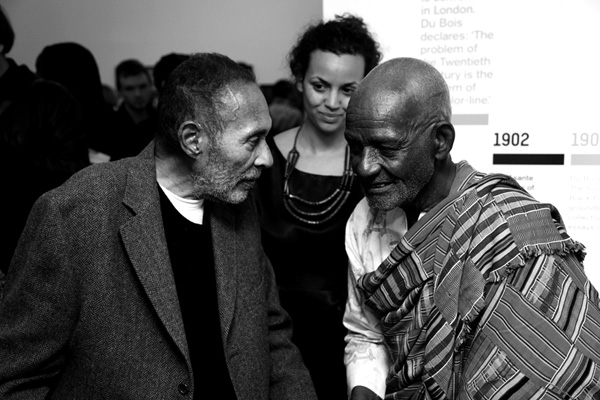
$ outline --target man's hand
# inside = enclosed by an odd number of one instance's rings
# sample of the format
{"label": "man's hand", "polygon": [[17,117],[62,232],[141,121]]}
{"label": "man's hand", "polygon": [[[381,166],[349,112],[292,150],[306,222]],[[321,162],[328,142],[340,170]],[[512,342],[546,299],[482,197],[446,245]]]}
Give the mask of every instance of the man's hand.
{"label": "man's hand", "polygon": [[381,400],[381,398],[371,390],[363,386],[357,386],[352,389],[350,397],[350,400]]}

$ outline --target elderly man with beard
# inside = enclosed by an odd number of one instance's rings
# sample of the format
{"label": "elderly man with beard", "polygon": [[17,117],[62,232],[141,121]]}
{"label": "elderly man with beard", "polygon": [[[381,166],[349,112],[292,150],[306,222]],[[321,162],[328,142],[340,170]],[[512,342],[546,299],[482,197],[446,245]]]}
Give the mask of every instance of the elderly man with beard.
{"label": "elderly man with beard", "polygon": [[87,168],[56,189],[40,197],[33,208],[9,270],[4,300],[0,304],[0,399],[35,398],[122,399],[176,398],[199,399],[208,395],[223,399],[315,399],[310,377],[290,339],[290,320],[279,304],[272,268],[262,249],[253,199],[248,194],[262,170],[273,163],[265,138],[271,125],[267,104],[252,73],[221,54],[195,54],[175,70],[166,85],[159,106],[160,129],[152,143],[138,156]]}
{"label": "elderly man with beard", "polygon": [[454,164],[450,155],[456,133],[451,123],[450,93],[442,75],[428,64],[412,58],[392,59],[375,68],[360,84],[349,102],[345,135],[350,146],[353,166],[366,196],[357,206],[347,223],[346,246],[350,261],[349,294],[344,320],[348,330],[345,360],[351,399],[593,399],[600,395],[600,318],[598,293],[585,275],[582,264],[585,247],[568,236],[558,211],[550,204],[539,203],[507,175],[478,173],[465,160]]}

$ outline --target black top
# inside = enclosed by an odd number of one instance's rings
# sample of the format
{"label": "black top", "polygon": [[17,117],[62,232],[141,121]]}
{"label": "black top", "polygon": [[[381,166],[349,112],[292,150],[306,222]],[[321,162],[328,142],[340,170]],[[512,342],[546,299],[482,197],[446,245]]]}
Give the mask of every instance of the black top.
{"label": "black top", "polygon": [[[275,144],[271,136],[267,140],[273,156],[273,167],[264,171],[255,189],[258,209],[261,221],[263,247],[272,263],[279,289],[281,304],[293,320],[293,340],[300,350],[313,379],[319,399],[346,393],[345,368],[343,362],[344,337],[347,331],[342,322],[347,294],[347,271],[348,265],[344,242],[345,238],[345,225],[354,208],[363,196],[357,180],[354,180],[350,196],[335,217],[319,225],[311,225],[295,219],[285,208],[283,201],[284,172],[286,160]],[[334,192],[341,182],[341,176],[326,176],[307,173],[294,169],[290,179],[291,193],[311,201],[322,200]]]}
{"label": "black top", "polygon": [[[210,228],[206,225],[194,224],[181,215],[174,207],[161,189],[159,188],[165,234],[177,291],[194,375],[195,399],[205,398],[206,393],[218,393],[219,399],[236,399],[225,361],[218,311],[214,261],[212,251]],[[205,221],[208,221],[205,208]]]}

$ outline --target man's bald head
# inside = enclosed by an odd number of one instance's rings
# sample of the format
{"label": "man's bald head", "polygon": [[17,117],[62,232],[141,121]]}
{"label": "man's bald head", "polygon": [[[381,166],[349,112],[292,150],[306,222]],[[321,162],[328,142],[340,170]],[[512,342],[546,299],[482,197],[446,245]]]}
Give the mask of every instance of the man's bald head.
{"label": "man's bald head", "polygon": [[393,112],[399,118],[398,122],[406,123],[410,121],[418,124],[430,122],[451,122],[451,102],[448,87],[441,73],[428,63],[414,58],[395,58],[381,64],[370,72],[363,80],[351,98],[348,110],[349,115],[354,107],[371,109],[375,118],[382,115],[388,115]]}
{"label": "man's bald head", "polygon": [[345,136],[351,150],[351,164],[360,181],[370,206],[375,209],[388,210],[401,206],[414,221],[421,211],[427,211],[447,195],[456,170],[449,154],[454,142],[454,129],[451,123],[451,102],[448,88],[441,74],[429,64],[413,58],[396,58],[379,65],[365,77],[351,97],[347,111]]}

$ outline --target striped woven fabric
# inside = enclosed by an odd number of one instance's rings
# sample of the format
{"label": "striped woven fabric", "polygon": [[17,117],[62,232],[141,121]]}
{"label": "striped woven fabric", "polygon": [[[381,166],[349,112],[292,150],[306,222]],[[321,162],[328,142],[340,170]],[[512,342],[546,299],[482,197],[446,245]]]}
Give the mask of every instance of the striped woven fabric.
{"label": "striped woven fabric", "polygon": [[381,318],[384,337],[393,362],[388,375],[386,399],[600,399],[600,303],[597,292],[586,277],[581,264],[585,248],[567,235],[558,212],[552,205],[537,202],[508,176],[472,173],[461,173],[457,191],[429,212],[416,223],[377,270],[361,277],[357,285],[365,296],[366,302]]}

